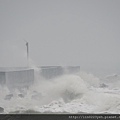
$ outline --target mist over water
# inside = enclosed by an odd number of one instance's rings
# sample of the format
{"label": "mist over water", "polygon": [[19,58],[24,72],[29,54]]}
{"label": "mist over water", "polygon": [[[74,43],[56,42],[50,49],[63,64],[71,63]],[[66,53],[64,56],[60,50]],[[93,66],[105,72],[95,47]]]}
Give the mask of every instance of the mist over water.
{"label": "mist over water", "polygon": [[[5,86],[0,86],[0,107],[4,108],[4,113],[56,113],[83,113],[81,112],[88,113],[120,113],[119,107],[120,91],[118,82],[120,78],[120,76],[118,75],[114,75],[108,76],[102,80],[92,74],[88,73],[90,74],[81,71],[77,73],[73,74],[69,74],[65,73],[63,75],[52,78],[48,80],[39,74],[39,69],[34,67],[35,75],[35,80],[34,84],[29,87],[29,89],[24,89],[20,91],[17,89],[12,90],[12,91]],[[12,94],[11,98],[9,98],[11,94]]]}
{"label": "mist over water", "polygon": [[[81,0],[53,0],[49,1],[41,0],[10,0],[0,0],[0,14],[2,19],[0,19],[0,67],[7,67],[10,71],[9,67],[21,67],[26,69],[28,66],[33,69],[34,73],[31,72],[27,77],[26,74],[27,72],[23,70],[19,74],[15,73],[16,68],[12,70],[14,74],[8,73],[9,78],[4,80],[4,72],[0,74],[0,113],[83,113],[120,113],[120,66],[119,68],[120,54],[117,52],[120,51],[120,12],[120,1],[106,0],[101,0],[97,1],[93,0],[89,1]],[[61,67],[57,75],[51,77],[40,74],[40,68],[35,67],[39,65],[68,65],[66,66],[75,65],[80,65],[81,69],[80,72],[73,73],[69,73],[66,71],[61,71]],[[20,89],[19,86],[24,86],[30,82],[29,86]],[[28,45],[29,47],[29,58],[28,55]],[[24,71],[24,78],[21,73]],[[21,80],[21,75],[24,79]]]}

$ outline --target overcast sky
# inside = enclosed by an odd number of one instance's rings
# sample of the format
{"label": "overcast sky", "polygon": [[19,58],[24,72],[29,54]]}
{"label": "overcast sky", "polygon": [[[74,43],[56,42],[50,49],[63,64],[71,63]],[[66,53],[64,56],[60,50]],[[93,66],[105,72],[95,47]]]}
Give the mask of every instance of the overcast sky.
{"label": "overcast sky", "polygon": [[31,64],[36,66],[47,65],[80,65],[82,70],[96,71],[101,70],[99,71],[109,70],[113,72],[119,71],[120,65],[120,12],[120,0],[0,0],[0,67],[17,67],[26,66],[27,62],[26,57],[26,48],[25,44],[24,39],[29,42],[29,48],[30,54]]}

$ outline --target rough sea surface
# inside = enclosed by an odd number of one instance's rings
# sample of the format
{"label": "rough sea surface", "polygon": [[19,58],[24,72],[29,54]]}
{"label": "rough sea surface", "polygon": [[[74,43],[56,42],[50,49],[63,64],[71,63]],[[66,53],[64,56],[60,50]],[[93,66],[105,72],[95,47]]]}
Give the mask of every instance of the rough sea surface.
{"label": "rough sea surface", "polygon": [[73,74],[65,74],[63,75],[50,80],[43,80],[37,76],[35,82],[29,89],[25,89],[22,91],[20,91],[16,89],[14,91],[10,91],[7,87],[8,86],[0,86],[0,108],[4,108],[4,112],[0,112],[3,114],[3,113],[7,114],[12,113],[18,114],[24,113],[22,114],[36,113],[40,114],[47,113],[58,113],[62,114],[75,113],[104,113],[119,114],[120,112],[120,81],[120,76],[118,75],[113,75],[100,79],[91,74],[86,73],[84,72],[79,72],[81,73]]}

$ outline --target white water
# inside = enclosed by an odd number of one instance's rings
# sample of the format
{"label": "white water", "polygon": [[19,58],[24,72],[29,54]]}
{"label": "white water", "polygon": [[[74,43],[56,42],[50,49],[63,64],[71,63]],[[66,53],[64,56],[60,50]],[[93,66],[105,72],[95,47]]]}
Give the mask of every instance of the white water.
{"label": "white water", "polygon": [[[120,79],[119,75],[114,75],[109,77],[103,78],[102,82],[100,79],[91,74],[86,74],[88,73],[81,72],[77,74],[68,74],[49,80],[41,79],[43,78],[36,73],[36,80],[33,86],[30,87],[29,90],[25,90],[24,95],[26,96],[22,98],[18,96],[19,92],[18,90],[14,90],[13,97],[9,100],[4,100],[5,96],[9,94],[11,92],[4,86],[5,87],[0,86],[0,107],[3,107],[5,112],[3,113],[8,113],[12,112],[19,111],[19,113],[25,113],[25,111],[30,111],[31,109],[34,114],[34,112],[45,113],[43,112],[49,113],[53,112],[54,113],[79,113],[83,112],[88,113],[120,113],[120,90],[119,88],[120,84],[118,84]],[[100,87],[100,84],[104,82],[109,87]],[[114,86],[113,84],[114,81]]]}

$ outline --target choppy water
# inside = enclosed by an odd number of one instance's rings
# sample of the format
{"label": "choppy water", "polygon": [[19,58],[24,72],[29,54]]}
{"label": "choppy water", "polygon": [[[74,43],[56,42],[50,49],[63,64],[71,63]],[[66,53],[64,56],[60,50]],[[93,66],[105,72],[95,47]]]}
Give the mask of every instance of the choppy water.
{"label": "choppy water", "polygon": [[32,85],[29,89],[25,89],[21,92],[17,90],[17,89],[11,92],[6,86],[1,86],[0,89],[0,107],[4,108],[4,112],[2,113],[39,113],[37,114],[44,113],[95,113],[112,113],[112,114],[116,113],[120,113],[120,81],[120,76],[118,75],[114,75],[108,76],[104,78],[101,80],[93,75],[92,74],[88,74],[84,72],[81,72],[77,74],[66,74],[50,80],[44,80],[40,79],[37,75],[34,85]]}

